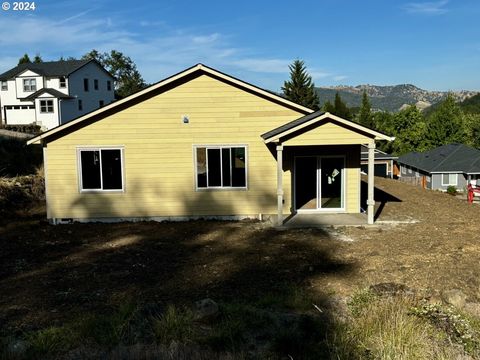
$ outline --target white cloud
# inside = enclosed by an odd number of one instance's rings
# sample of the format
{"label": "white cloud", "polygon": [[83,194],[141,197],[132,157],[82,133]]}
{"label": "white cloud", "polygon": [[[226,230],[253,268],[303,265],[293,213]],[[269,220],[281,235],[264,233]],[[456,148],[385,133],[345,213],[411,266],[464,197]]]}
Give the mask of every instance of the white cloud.
{"label": "white cloud", "polygon": [[449,10],[444,7],[448,4],[448,0],[439,0],[441,1],[423,2],[415,2],[406,4],[403,8],[406,11],[410,13],[414,13],[430,15],[440,15],[445,13]]}
{"label": "white cloud", "polygon": [[214,34],[211,34],[203,36],[196,36],[192,37],[192,42],[196,44],[204,44],[213,43],[217,41],[220,37],[220,34],[216,33],[212,33]]}

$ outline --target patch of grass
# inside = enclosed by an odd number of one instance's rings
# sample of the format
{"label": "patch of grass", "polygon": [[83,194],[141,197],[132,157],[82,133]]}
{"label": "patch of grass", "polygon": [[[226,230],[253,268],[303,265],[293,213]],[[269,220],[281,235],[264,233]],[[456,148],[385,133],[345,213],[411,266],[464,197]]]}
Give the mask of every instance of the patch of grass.
{"label": "patch of grass", "polygon": [[153,319],[153,329],[157,342],[167,345],[174,341],[183,343],[193,341],[195,332],[194,325],[194,316],[191,310],[185,308],[181,309],[173,305],[169,305],[164,313],[159,317]]}
{"label": "patch of grass", "polygon": [[28,353],[31,357],[36,358],[44,356],[56,354],[62,351],[66,351],[72,348],[78,341],[77,335],[68,327],[50,327],[28,334],[27,337],[27,341],[29,345]]}
{"label": "patch of grass", "polygon": [[238,353],[246,343],[248,335],[253,337],[257,334],[264,334],[270,332],[272,325],[272,320],[266,311],[260,309],[248,304],[240,303],[229,303],[221,305],[221,314],[220,318],[213,326],[211,333],[201,340],[215,350],[226,350]]}
{"label": "patch of grass", "polygon": [[440,332],[423,319],[411,314],[411,308],[415,305],[413,300],[409,298],[399,297],[382,298],[373,296],[367,292],[360,292],[353,297],[349,305],[352,316],[351,321],[345,325],[336,327],[329,340],[329,347],[336,358],[344,359],[400,359],[404,360],[429,359],[454,359],[457,351],[447,343],[445,334]]}
{"label": "patch of grass", "polygon": [[255,306],[262,308],[266,308],[287,309],[297,311],[305,311],[313,309],[313,304],[318,304],[320,301],[313,292],[301,287],[295,286],[284,286],[265,294],[255,302]]}
{"label": "patch of grass", "polygon": [[135,303],[127,301],[118,308],[119,309],[111,314],[89,315],[79,320],[74,326],[75,331],[78,333],[79,338],[87,340],[92,340],[99,345],[111,348],[122,341],[127,342],[132,336],[132,323],[138,309],[137,305]]}
{"label": "patch of grass", "polygon": [[363,311],[369,307],[377,298],[375,294],[368,289],[363,289],[353,294],[347,304],[352,316],[356,317],[363,313]]}
{"label": "patch of grass", "polygon": [[480,357],[480,320],[470,315],[457,310],[454,306],[443,306],[440,304],[433,304],[423,303],[419,305],[412,307],[412,313],[419,317],[427,320],[432,323],[435,327],[444,331],[452,341],[462,345],[465,351],[469,354],[477,358]]}

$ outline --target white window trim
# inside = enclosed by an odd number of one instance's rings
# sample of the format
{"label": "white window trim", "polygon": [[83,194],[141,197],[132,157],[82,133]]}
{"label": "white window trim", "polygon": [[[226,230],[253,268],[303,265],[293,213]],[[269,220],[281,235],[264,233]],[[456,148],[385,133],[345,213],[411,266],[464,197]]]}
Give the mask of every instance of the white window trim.
{"label": "white window trim", "polygon": [[[33,92],[37,91],[37,86],[36,79],[34,78],[26,78],[24,79],[23,80],[23,91],[26,92]],[[29,85],[28,86],[29,90],[26,89],[26,83],[27,81]],[[32,80],[35,88],[33,90],[32,87]]]}
{"label": "white window trim", "polygon": [[[60,77],[59,80],[59,88],[66,88],[67,86],[67,82],[66,77]],[[62,79],[64,80],[63,82],[63,86],[62,83]]]}
{"label": "white window trim", "polygon": [[[50,114],[55,113],[54,105],[53,100],[49,99],[44,99],[46,100],[39,100],[39,103],[40,113],[45,114]],[[48,102],[50,101],[51,103],[52,111],[46,111],[42,111],[42,102]],[[48,110],[49,106],[47,103],[44,107],[48,108],[46,109]]]}
{"label": "white window trim", "polygon": [[[77,154],[77,169],[78,185],[79,193],[125,193],[125,165],[124,146],[82,146],[76,148]],[[101,152],[101,150],[120,150],[121,164],[121,169],[122,189],[83,189],[83,184],[81,162],[81,151],[97,151]],[[103,180],[101,156],[100,154],[100,180],[103,187]]]}
{"label": "white window trim", "polygon": [[1,91],[8,91],[8,81],[1,81]]}
{"label": "white window trim", "polygon": [[450,181],[450,177],[451,175],[455,175],[455,181],[454,183],[450,183],[446,184],[444,182],[444,175],[442,172],[441,176],[441,180],[442,186],[457,186],[458,184],[458,174],[456,173],[448,173],[449,177],[449,183]]}
{"label": "white window trim", "polygon": [[[193,145],[194,173],[194,182],[196,191],[205,191],[218,190],[223,191],[248,190],[248,145],[244,144],[220,144],[222,145],[215,144],[217,145]],[[213,149],[234,148],[241,148],[242,146],[245,150],[245,186],[241,187],[225,186],[208,186],[208,149]],[[197,162],[197,148],[206,148],[207,185],[207,187],[198,187]],[[221,181],[223,184],[223,173],[221,170]],[[223,156],[220,150],[221,157]]]}

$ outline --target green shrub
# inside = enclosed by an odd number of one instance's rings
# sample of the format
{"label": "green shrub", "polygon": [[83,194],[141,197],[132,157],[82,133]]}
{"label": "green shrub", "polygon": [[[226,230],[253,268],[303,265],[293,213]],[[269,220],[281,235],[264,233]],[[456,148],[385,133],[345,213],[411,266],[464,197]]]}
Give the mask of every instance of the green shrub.
{"label": "green shrub", "polygon": [[451,185],[447,187],[447,193],[451,195],[456,195],[457,193],[457,188],[455,186]]}
{"label": "green shrub", "polygon": [[32,134],[36,135],[40,133],[42,128],[38,125],[33,124],[19,125],[8,125],[8,124],[4,126],[4,129],[7,130],[25,133]]}
{"label": "green shrub", "polygon": [[24,140],[2,137],[0,135],[0,176],[13,176],[34,174],[39,166],[41,166],[43,159],[43,153],[40,145],[31,145],[27,146]]}

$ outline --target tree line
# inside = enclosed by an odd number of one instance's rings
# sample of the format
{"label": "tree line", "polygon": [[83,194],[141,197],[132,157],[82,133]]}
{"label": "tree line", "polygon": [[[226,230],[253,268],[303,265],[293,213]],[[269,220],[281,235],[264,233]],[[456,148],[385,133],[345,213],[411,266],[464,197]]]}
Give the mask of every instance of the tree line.
{"label": "tree line", "polygon": [[352,120],[362,125],[379,131],[395,137],[395,141],[387,143],[380,143],[378,148],[396,155],[401,155],[413,151],[425,151],[443,145],[453,143],[461,143],[480,149],[480,95],[466,100],[464,105],[458,104],[452,94],[448,94],[446,98],[427,113],[423,113],[414,104],[398,112],[373,111],[366,91],[363,92],[361,107],[357,110],[348,108],[337,92],[333,104],[328,100],[321,105],[312,80],[306,69],[304,62],[296,59],[289,67],[290,73],[290,79],[285,82],[282,88],[283,96],[289,99],[314,110],[323,110],[346,119]]}
{"label": "tree line", "polygon": [[[423,112],[413,105],[397,112],[379,111],[373,111],[367,94],[364,90],[360,108],[349,108],[337,92],[333,103],[328,100],[321,104],[312,79],[308,73],[304,61],[296,60],[289,66],[290,74],[290,79],[286,80],[282,88],[282,95],[286,98],[311,109],[327,111],[343,118],[355,121],[362,125],[396,137],[395,141],[388,143],[380,143],[378,148],[396,155],[401,155],[413,151],[425,151],[441,145],[453,143],[462,143],[480,149],[480,95],[466,100],[462,108],[450,93],[441,103],[435,105],[429,111]],[[132,59],[121,52],[115,50],[101,53],[95,49],[83,55],[81,59],[93,59],[97,61],[110,73],[115,77],[115,92],[117,98],[123,98],[146,87],[147,85]],[[28,63],[40,63],[44,60],[38,54],[32,59],[26,54],[19,59],[19,64]],[[78,60],[72,57],[65,59],[61,56],[60,61]]]}

